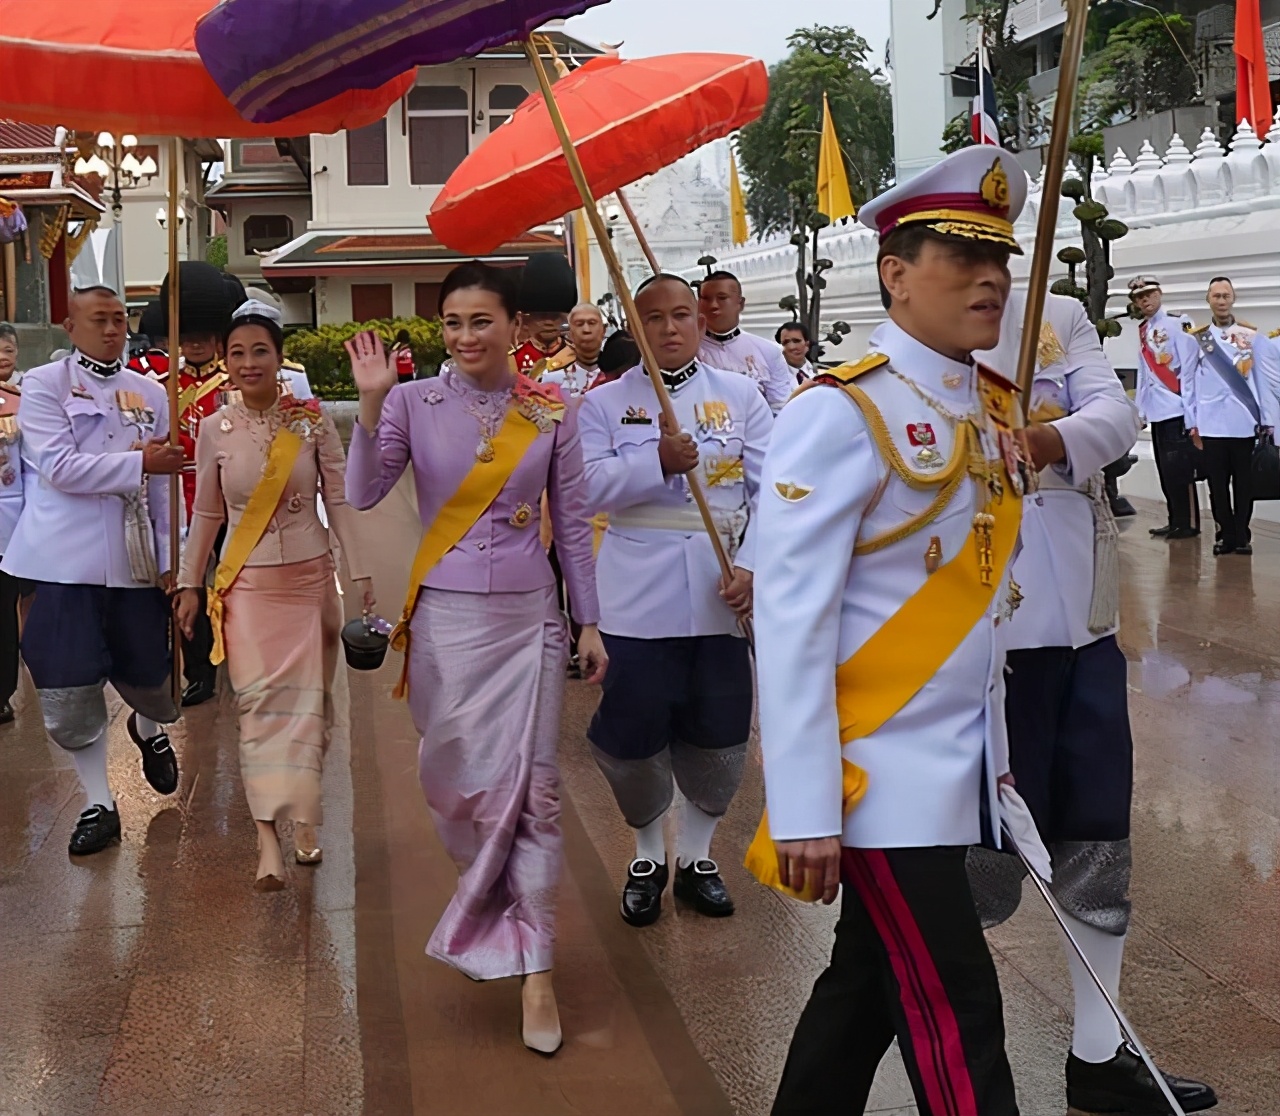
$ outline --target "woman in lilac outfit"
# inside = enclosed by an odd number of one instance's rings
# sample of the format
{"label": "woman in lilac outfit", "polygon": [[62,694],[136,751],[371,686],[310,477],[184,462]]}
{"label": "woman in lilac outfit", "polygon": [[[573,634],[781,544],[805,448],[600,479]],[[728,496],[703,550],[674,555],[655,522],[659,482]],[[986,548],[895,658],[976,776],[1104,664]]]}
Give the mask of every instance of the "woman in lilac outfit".
{"label": "woman in lilac outfit", "polygon": [[442,284],[440,308],[450,362],[439,377],[397,384],[396,372],[376,334],[363,333],[348,343],[361,408],[347,463],[347,499],[361,510],[377,505],[411,466],[425,530],[472,471],[502,467],[493,450],[509,410],[536,417],[539,431],[498,494],[455,546],[423,578],[409,628],[408,677],[410,707],[420,739],[420,779],[438,835],[461,871],[458,889],[428,944],[426,952],[478,980],[523,976],[523,1040],[529,1048],[550,1055],[562,1042],[551,976],[556,891],[562,852],[556,747],[568,655],[565,621],[558,609],[554,576],[539,538],[540,497],[545,490],[573,616],[583,627],[579,654],[589,681],[601,682],[608,662],[599,634],[592,542],[575,408],[561,406],[557,394],[511,372],[508,357],[516,329],[515,287],[503,272],[480,263],[457,266]]}

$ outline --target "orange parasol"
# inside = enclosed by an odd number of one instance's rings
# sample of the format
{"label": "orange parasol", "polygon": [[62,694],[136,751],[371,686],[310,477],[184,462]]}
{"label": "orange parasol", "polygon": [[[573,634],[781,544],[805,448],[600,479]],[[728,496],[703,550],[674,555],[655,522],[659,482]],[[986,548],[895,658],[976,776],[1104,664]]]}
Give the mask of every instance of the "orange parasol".
{"label": "orange parasol", "polygon": [[[554,85],[554,95],[594,197],[604,196],[668,165],[709,142],[728,135],[761,115],[767,98],[768,76],[763,62],[743,56],[706,53],[684,53],[624,61],[616,57],[595,58]],[[583,204],[544,97],[535,95],[458,167],[432,206],[428,221],[437,238],[459,251],[482,254],[537,225],[553,220]]]}
{"label": "orange parasol", "polygon": [[373,90],[352,90],[307,111],[267,125],[256,125],[242,119],[208,74],[194,46],[195,22],[214,5],[214,0],[100,0],[74,4],[4,0],[0,4],[0,103],[6,116],[25,122],[50,124],[91,131],[210,138],[296,136],[360,127],[381,118],[414,81],[412,71]]}

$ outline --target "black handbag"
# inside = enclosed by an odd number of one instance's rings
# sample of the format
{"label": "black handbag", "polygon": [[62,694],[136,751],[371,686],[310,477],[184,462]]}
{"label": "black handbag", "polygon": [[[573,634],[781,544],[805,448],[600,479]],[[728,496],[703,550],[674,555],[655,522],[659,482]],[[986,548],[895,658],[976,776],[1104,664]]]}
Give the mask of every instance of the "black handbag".
{"label": "black handbag", "polygon": [[1258,437],[1253,453],[1251,467],[1253,494],[1253,500],[1280,500],[1280,449],[1276,446],[1273,434],[1264,431]]}

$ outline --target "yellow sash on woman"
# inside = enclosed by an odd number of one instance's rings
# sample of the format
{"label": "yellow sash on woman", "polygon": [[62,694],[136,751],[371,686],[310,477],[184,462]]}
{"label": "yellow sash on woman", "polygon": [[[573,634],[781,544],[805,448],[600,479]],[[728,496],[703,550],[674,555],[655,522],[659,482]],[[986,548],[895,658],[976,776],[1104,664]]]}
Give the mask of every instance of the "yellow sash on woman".
{"label": "yellow sash on woman", "polygon": [[[941,668],[987,612],[1014,551],[1019,532],[1023,501],[1013,491],[1003,467],[1004,496],[990,504],[990,572],[983,577],[983,549],[976,525],[956,556],[925,579],[923,584],[836,672],[836,698],[842,744],[871,735],[898,713]],[[783,887],[766,811],[744,859],[745,866],[762,883],[803,901],[815,901],[819,896]],[[842,807],[847,816],[867,792],[867,772],[842,757]],[[987,406],[997,418],[1009,416],[1008,399],[988,388]],[[851,393],[862,407],[867,405],[865,395]],[[927,642],[919,638],[923,631],[930,633]]]}
{"label": "yellow sash on woman", "polygon": [[229,539],[215,573],[214,583],[208,597],[208,611],[213,633],[213,649],[209,659],[216,666],[226,658],[223,636],[224,596],[231,587],[264,534],[277,508],[304,442],[304,438],[285,427],[280,427],[274,435],[263,473],[247,503],[240,521]]}
{"label": "yellow sash on woman", "polygon": [[410,640],[410,624],[423,580],[448,551],[458,544],[499,494],[540,432],[537,425],[522,414],[514,400],[501,427],[491,443],[495,455],[488,461],[477,460],[424,534],[412,566],[406,600],[401,617],[390,637],[391,647],[405,655],[401,676],[393,692],[393,698],[402,699],[408,694],[408,655]]}

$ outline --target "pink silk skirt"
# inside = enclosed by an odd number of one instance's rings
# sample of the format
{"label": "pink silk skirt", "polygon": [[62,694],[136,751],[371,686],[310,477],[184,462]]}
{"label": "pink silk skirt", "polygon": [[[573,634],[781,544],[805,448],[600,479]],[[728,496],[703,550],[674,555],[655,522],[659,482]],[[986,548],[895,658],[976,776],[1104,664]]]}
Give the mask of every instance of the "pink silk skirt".
{"label": "pink silk skirt", "polygon": [[479,981],[549,970],[553,962],[555,901],[561,862],[560,783],[556,752],[567,656],[567,636],[553,587],[534,591],[481,594],[423,588],[411,623],[409,704],[420,739],[419,776],[438,836],[459,869],[458,889],[427,944],[427,953]]}
{"label": "pink silk skirt", "polygon": [[323,759],[333,719],[332,687],[336,671],[342,616],[331,557],[327,554],[311,560],[279,566],[244,567],[225,598],[224,634],[227,666],[239,713],[241,774],[252,816],[259,821],[291,820],[312,825],[322,824],[321,787]]}

